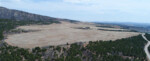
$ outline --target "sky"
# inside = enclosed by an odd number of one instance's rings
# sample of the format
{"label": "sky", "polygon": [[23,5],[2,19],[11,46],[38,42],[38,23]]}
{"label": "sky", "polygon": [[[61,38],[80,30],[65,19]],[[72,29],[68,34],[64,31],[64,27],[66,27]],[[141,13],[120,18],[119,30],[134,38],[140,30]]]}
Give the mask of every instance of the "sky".
{"label": "sky", "polygon": [[7,8],[20,10],[32,13],[44,15],[52,17],[61,18],[76,20],[90,22],[129,22],[146,23],[150,23],[150,0],[0,0],[0,6],[7,7]]}

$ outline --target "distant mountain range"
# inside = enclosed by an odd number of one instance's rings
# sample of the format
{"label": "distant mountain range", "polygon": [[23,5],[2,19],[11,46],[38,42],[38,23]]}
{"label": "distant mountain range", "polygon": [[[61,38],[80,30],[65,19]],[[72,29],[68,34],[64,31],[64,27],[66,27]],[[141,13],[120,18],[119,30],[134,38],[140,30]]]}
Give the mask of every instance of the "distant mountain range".
{"label": "distant mountain range", "polygon": [[150,33],[150,24],[146,23],[139,23],[125,22],[116,22],[118,23],[112,22],[95,22],[93,23],[101,24],[114,25],[116,25],[122,27],[124,29],[134,30],[139,32],[143,32]]}

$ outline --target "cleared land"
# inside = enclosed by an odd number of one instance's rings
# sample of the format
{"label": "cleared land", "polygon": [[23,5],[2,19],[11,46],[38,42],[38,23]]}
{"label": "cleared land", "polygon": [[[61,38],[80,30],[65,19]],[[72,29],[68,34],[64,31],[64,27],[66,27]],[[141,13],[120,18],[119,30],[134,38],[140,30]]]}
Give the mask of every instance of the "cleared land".
{"label": "cleared land", "polygon": [[[31,48],[39,46],[39,47],[53,45],[60,45],[68,43],[83,42],[95,41],[99,40],[103,40],[105,41],[110,40],[114,40],[118,39],[125,38],[138,35],[140,33],[132,32],[122,32],[108,31],[96,30],[98,29],[102,29],[117,30],[119,29],[118,28],[117,29],[113,28],[106,28],[96,27],[94,24],[90,23],[75,23],[77,24],[73,23],[63,22],[60,24],[43,25],[38,25],[22,26],[21,26],[16,29],[33,30],[39,30],[39,31],[24,33],[14,34],[8,35],[6,40],[5,41],[9,44],[15,46],[17,46],[25,48]],[[125,30],[124,29],[120,29],[119,30],[121,30]]]}

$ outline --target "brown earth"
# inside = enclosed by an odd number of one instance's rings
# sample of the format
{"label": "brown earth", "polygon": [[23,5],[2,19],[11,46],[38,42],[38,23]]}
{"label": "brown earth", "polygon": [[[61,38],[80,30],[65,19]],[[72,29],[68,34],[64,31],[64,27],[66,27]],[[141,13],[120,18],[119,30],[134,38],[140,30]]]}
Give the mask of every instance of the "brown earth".
{"label": "brown earth", "polygon": [[[114,40],[118,39],[125,38],[133,36],[139,35],[139,33],[133,32],[121,32],[111,31],[107,31],[98,30],[96,29],[100,29],[119,30],[117,29],[121,30],[125,30],[124,29],[114,28],[107,28],[95,27],[95,25],[91,23],[79,23],[75,24],[73,23],[63,22],[60,24],[43,25],[35,25],[25,26],[21,26],[17,28],[26,30],[40,30],[40,31],[24,33],[9,35],[8,35],[6,40],[5,41],[9,44],[15,46],[17,46],[25,48],[31,48],[39,46],[39,47],[52,45],[57,46],[55,45],[60,45],[68,43],[83,42],[95,41],[99,40],[103,40],[105,41],[110,40]],[[78,27],[90,27],[90,29],[75,29]]]}

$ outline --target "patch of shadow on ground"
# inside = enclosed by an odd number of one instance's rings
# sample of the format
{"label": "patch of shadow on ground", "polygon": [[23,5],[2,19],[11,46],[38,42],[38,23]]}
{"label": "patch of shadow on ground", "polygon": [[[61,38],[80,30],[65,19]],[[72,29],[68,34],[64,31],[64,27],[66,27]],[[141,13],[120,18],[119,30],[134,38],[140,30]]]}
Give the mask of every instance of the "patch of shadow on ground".
{"label": "patch of shadow on ground", "polygon": [[7,35],[9,34],[10,35],[15,34],[26,33],[33,32],[37,32],[41,30],[30,30],[18,29],[12,29],[14,30],[10,30],[10,31],[3,34]]}
{"label": "patch of shadow on ground", "polygon": [[113,30],[103,29],[99,29],[97,30],[107,31],[111,31],[122,32],[136,32],[138,31],[132,30]]}

